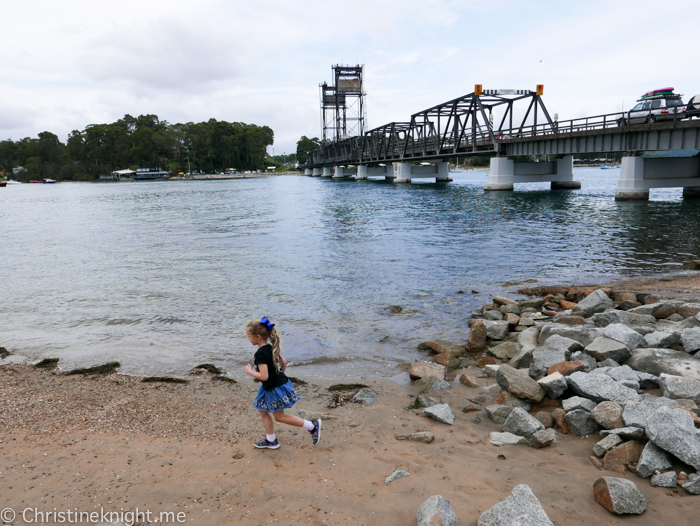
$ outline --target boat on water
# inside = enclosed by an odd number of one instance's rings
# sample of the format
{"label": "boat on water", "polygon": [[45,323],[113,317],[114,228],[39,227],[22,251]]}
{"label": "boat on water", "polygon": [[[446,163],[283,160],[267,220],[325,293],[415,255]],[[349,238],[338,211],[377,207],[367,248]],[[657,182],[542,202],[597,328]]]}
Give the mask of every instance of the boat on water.
{"label": "boat on water", "polygon": [[17,185],[22,184],[20,181],[12,179],[8,180],[6,182],[7,185]]}
{"label": "boat on water", "polygon": [[6,187],[7,183],[5,182],[0,182],[0,187]]}
{"label": "boat on water", "polygon": [[603,164],[600,168],[601,169],[608,169],[612,168],[607,164],[607,162]]}
{"label": "boat on water", "polygon": [[43,182],[39,180],[30,180],[30,183],[33,184],[40,184]]}
{"label": "boat on water", "polygon": [[57,181],[47,178],[46,178],[41,181],[42,184],[52,184],[56,182]]}

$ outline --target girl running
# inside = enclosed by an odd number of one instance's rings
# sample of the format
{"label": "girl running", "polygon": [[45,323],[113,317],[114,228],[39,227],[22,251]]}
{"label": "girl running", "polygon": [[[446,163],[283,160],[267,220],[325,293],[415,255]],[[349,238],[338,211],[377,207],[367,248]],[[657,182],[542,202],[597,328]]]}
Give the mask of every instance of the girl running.
{"label": "girl running", "polygon": [[280,445],[274,432],[273,418],[278,422],[307,429],[311,435],[313,444],[317,445],[320,441],[321,429],[321,419],[311,422],[292,415],[285,415],[284,410],[293,406],[300,398],[284,373],[288,362],[281,354],[281,342],[278,332],[266,316],[259,321],[251,321],[245,328],[247,336],[251,344],[258,346],[254,359],[254,367],[249,364],[246,365],[246,373],[262,382],[253,405],[259,412],[262,419],[266,434],[265,438],[253,443],[256,448],[267,449],[278,449]]}

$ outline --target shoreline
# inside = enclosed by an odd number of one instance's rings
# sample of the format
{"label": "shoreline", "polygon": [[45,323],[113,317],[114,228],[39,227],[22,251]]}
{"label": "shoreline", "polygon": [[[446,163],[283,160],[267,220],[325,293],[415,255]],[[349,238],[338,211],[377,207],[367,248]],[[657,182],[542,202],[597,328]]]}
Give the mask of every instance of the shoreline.
{"label": "shoreline", "polygon": [[[255,450],[251,443],[263,435],[261,420],[251,405],[258,387],[250,378],[228,383],[207,372],[187,377],[188,383],[144,382],[144,377],[109,374],[68,375],[58,371],[44,371],[27,364],[0,366],[0,388],[4,394],[0,404],[0,440],[5,454],[0,458],[0,476],[8,487],[5,493],[7,507],[88,511],[144,510],[183,513],[187,522],[210,524],[334,524],[399,525],[415,523],[418,506],[434,494],[448,498],[461,524],[474,525],[483,512],[507,498],[517,484],[528,484],[550,518],[556,525],[621,524],[626,519],[611,514],[593,499],[592,483],[602,476],[621,477],[634,482],[650,504],[645,512],[631,520],[641,526],[680,524],[694,513],[698,501],[683,489],[655,488],[632,472],[601,471],[589,458],[599,436],[582,437],[558,431],[556,441],[542,450],[521,445],[497,447],[489,443],[489,435],[502,429],[484,409],[504,397],[494,378],[482,375],[483,363],[498,363],[482,353],[471,354],[446,376],[450,390],[431,390],[429,396],[451,407],[455,425],[447,425],[428,418],[415,404],[421,385],[389,378],[364,378],[359,380],[380,395],[372,405],[346,402],[328,389],[334,380],[302,377],[308,383],[295,386],[302,399],[287,413],[299,415],[301,410],[323,414],[323,441],[315,448],[303,429],[275,424],[282,448],[272,451]],[[663,279],[623,280],[622,288],[635,282],[651,291],[700,291],[700,276],[682,276],[683,282]],[[434,437],[429,444],[394,438],[413,433],[429,433]],[[385,485],[385,479],[396,470],[405,470],[411,475]],[[529,410],[550,412],[557,404],[539,404]],[[456,380],[464,373],[474,379],[471,385]],[[687,466],[674,464],[674,468],[691,472]],[[331,408],[333,398],[343,404]],[[646,392],[658,396],[658,388]]]}

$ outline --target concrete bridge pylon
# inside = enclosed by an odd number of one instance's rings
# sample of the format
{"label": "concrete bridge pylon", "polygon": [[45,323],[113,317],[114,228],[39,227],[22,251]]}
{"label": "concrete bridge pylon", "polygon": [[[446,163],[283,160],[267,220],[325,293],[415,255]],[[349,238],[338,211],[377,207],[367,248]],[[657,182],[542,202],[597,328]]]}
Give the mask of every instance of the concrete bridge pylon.
{"label": "concrete bridge pylon", "polygon": [[488,180],[484,188],[485,191],[513,191],[515,183],[551,182],[551,189],[581,189],[581,183],[574,180],[573,169],[573,156],[568,155],[554,161],[534,162],[517,162],[507,157],[491,157]]}

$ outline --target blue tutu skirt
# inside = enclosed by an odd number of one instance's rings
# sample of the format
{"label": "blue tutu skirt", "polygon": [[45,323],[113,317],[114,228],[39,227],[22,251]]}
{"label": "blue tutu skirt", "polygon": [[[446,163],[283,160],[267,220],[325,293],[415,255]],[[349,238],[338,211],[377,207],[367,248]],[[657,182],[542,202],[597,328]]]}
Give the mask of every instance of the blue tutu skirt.
{"label": "blue tutu skirt", "polygon": [[264,390],[262,384],[260,387],[253,405],[256,409],[272,413],[292,407],[300,398],[289,380],[284,385],[270,390]]}

